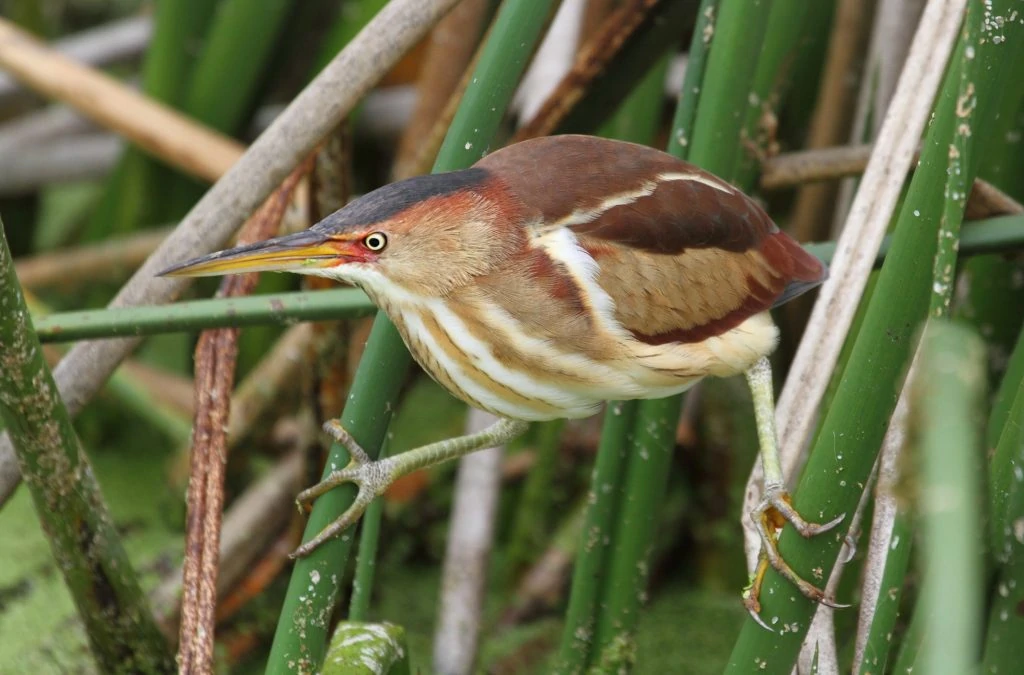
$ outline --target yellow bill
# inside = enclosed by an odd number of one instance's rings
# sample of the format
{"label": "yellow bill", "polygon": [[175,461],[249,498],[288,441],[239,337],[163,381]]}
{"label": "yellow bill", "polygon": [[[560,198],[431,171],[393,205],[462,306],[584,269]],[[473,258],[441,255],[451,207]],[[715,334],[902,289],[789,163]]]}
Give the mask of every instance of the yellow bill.
{"label": "yellow bill", "polygon": [[271,271],[286,272],[300,272],[312,268],[332,267],[347,261],[360,259],[358,253],[350,241],[334,238],[313,229],[301,232],[216,252],[189,260],[160,272],[158,276],[187,276],[191,277]]}

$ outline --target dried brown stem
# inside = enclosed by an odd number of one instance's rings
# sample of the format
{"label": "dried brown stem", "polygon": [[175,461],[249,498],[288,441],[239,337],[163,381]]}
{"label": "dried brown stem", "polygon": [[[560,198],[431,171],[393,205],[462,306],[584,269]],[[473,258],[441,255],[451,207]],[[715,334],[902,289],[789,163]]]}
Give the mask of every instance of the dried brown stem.
{"label": "dried brown stem", "polygon": [[[858,78],[854,77],[865,50],[869,34],[872,3],[861,0],[840,0],[837,6],[819,92],[806,143],[808,150],[838,145],[848,138],[856,102]],[[822,215],[830,210],[830,205],[834,202],[838,185],[830,184],[803,185],[799,190],[790,223],[791,231],[799,241],[821,240],[829,234],[830,221]]]}
{"label": "dried brown stem", "polygon": [[214,182],[229,169],[241,155],[244,148],[230,138],[201,126],[169,108],[139,94],[99,71],[79,64],[51,49],[8,21],[0,18],[0,67],[30,87],[50,97],[61,100],[76,108],[101,125],[115,130],[131,140],[144,150],[196,176]]}
{"label": "dried brown stem", "polygon": [[[859,145],[816,149],[785,154],[770,158],[763,165],[761,188],[765,190],[782,189],[801,185],[811,182],[833,180],[863,174],[873,151],[872,145]],[[1024,213],[1024,206],[988,182],[977,178],[967,203],[966,219],[973,220],[1003,215]],[[914,152],[914,163],[918,160],[919,152]]]}
{"label": "dried brown stem", "polygon": [[[139,56],[149,44],[153,28],[153,19],[151,14],[141,14],[92,28],[57,40],[51,45],[55,50],[73,61],[94,66],[103,66]],[[4,73],[0,73],[0,105],[8,109],[25,99],[30,98],[31,94],[21,87],[16,80]]]}
{"label": "dried brown stem", "polygon": [[417,83],[417,101],[411,118],[400,140],[393,172],[396,179],[405,178],[423,173],[424,155],[434,156],[441,142],[430,153],[428,140],[437,136],[431,132],[448,105],[453,95],[458,89],[477,48],[487,15],[487,0],[463,0],[431,33]]}
{"label": "dried brown stem", "polygon": [[589,40],[601,30],[607,17],[611,12],[615,4],[614,0],[588,0],[581,23],[580,36],[583,41]]}
{"label": "dried brown stem", "polygon": [[[205,673],[213,671],[215,620],[219,550],[230,399],[237,355],[239,328],[223,328],[202,333],[197,344],[195,385],[197,402],[188,496],[188,509],[183,582],[182,616],[178,662],[182,673]],[[312,168],[311,158],[296,169],[273,195],[245,225],[239,235],[239,244],[253,243],[273,236],[279,228],[285,210],[298,183]],[[259,275],[251,273],[227,277],[221,284],[220,295],[230,297],[250,294],[256,285]]]}
{"label": "dried brown stem", "polygon": [[162,228],[107,240],[100,243],[47,253],[17,260],[15,264],[17,274],[24,287],[34,289],[80,285],[83,280],[91,281],[116,278],[128,274],[138,268],[169,234],[170,228]]}
{"label": "dried brown stem", "polygon": [[660,0],[628,0],[604,20],[601,27],[591,39],[582,47],[574,65],[551,93],[534,118],[521,126],[510,143],[551,134],[581,100],[595,78],[599,76],[658,4]]}
{"label": "dried brown stem", "polygon": [[869,145],[856,145],[821,148],[777,155],[766,160],[762,166],[760,187],[765,190],[776,190],[798,186],[810,182],[832,180],[861,174],[865,170],[873,148]]}
{"label": "dried brown stem", "polygon": [[[221,561],[217,582],[218,594],[222,597],[241,582],[249,572],[254,561],[258,560],[274,542],[294,512],[293,508],[294,496],[301,487],[304,463],[301,451],[297,446],[263,477],[252,485],[233,502],[224,515],[219,557]],[[169,639],[176,639],[179,629],[183,572],[180,570],[168,577],[152,594],[152,603],[158,614],[162,630]],[[289,548],[281,552],[282,558],[287,556]]]}

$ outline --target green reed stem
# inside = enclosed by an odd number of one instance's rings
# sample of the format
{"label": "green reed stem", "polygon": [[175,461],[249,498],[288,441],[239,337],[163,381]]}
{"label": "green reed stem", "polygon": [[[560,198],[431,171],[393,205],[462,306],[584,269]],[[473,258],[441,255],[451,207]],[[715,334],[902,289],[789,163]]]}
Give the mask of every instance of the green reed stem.
{"label": "green reed stem", "polygon": [[35,319],[41,341],[45,343],[89,339],[149,335],[174,332],[195,332],[215,327],[276,324],[287,325],[302,321],[316,321],[366,317],[373,314],[376,309],[362,291],[348,288],[326,290],[267,294],[236,298],[224,298],[179,302],[166,305],[127,307],[55,313]]}
{"label": "green reed stem", "polygon": [[147,601],[109,513],[91,467],[81,447],[39,343],[34,334],[25,301],[16,276],[3,227],[0,222],[0,344],[0,418],[11,437],[21,471],[57,563],[86,630],[93,655],[103,673],[171,673],[174,667],[173,655],[157,626]]}
{"label": "green reed stem", "polygon": [[573,572],[562,640],[558,656],[552,673],[583,673],[590,658],[596,630],[596,612],[614,529],[614,520],[621,497],[621,479],[626,461],[626,454],[637,406],[636,401],[609,402],[606,407],[605,416],[588,498],[582,533],[582,542],[578,550]]}
{"label": "green reed stem", "polygon": [[968,327],[956,325],[943,318],[929,322],[922,340],[919,376],[913,386],[912,411],[918,439],[921,480],[920,505],[923,539],[924,572],[921,593],[916,612],[924,612],[926,647],[915,660],[915,671],[939,675],[957,675],[972,671],[981,650],[983,562],[980,474],[981,443],[983,436],[982,400],[987,372],[984,341]]}

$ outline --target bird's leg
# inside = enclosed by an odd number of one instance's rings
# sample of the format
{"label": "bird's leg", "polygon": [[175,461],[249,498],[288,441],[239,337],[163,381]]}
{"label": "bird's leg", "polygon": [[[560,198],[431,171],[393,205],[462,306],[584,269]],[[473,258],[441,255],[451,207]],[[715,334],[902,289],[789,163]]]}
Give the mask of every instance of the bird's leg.
{"label": "bird's leg", "polygon": [[801,578],[780,555],[777,542],[778,532],[786,520],[804,537],[809,537],[831,530],[843,520],[844,514],[825,524],[810,523],[796,511],[785,488],[778,451],[775,423],[771,367],[767,358],[763,356],[746,374],[753,400],[764,476],[764,490],[762,498],[750,515],[759,533],[762,545],[756,570],[743,596],[745,606],[756,621],[767,628],[759,616],[760,608],[759,597],[764,576],[769,564],[810,599],[832,607],[842,607],[826,596],[821,589]]}
{"label": "bird's leg", "polygon": [[350,507],[336,520],[326,527],[315,537],[295,550],[291,557],[303,557],[356,522],[371,502],[385,491],[389,485],[397,479],[414,471],[457,458],[477,450],[502,445],[523,434],[528,428],[528,422],[507,419],[501,419],[479,432],[433,443],[415,449],[379,460],[373,461],[336,419],[324,424],[324,430],[350,451],[350,462],[345,469],[332,471],[324,480],[299,494],[296,500],[300,507],[343,483],[355,483],[358,488],[357,496]]}

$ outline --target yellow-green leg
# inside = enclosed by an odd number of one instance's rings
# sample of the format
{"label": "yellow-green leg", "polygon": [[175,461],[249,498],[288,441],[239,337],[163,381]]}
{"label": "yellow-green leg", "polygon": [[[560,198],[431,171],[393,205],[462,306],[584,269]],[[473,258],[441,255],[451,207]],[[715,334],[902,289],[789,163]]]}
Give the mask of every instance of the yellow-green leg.
{"label": "yellow-green leg", "polygon": [[343,483],[355,483],[358,488],[357,496],[350,507],[336,520],[326,527],[315,537],[298,548],[291,557],[304,557],[330,538],[335,537],[357,521],[371,502],[385,491],[389,485],[397,479],[414,471],[465,455],[477,450],[502,445],[525,433],[528,428],[528,422],[507,419],[501,419],[480,432],[430,444],[380,460],[371,460],[367,454],[336,419],[324,424],[324,430],[345,447],[350,455],[350,463],[345,469],[334,471],[324,480],[299,494],[297,500],[300,507]]}
{"label": "yellow-green leg", "polygon": [[746,374],[753,400],[764,476],[764,487],[762,499],[750,514],[760,535],[761,549],[757,567],[743,595],[744,603],[754,620],[767,629],[771,630],[761,619],[759,598],[764,575],[769,565],[774,568],[810,599],[832,607],[845,607],[828,598],[821,589],[800,577],[782,557],[778,549],[777,538],[784,518],[804,537],[811,537],[832,529],[844,519],[845,514],[823,524],[807,522],[793,507],[785,487],[777,446],[771,366],[767,358],[761,358]]}

